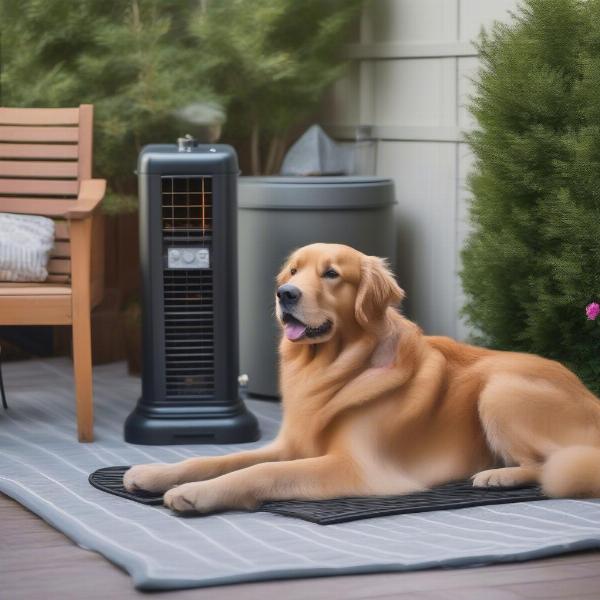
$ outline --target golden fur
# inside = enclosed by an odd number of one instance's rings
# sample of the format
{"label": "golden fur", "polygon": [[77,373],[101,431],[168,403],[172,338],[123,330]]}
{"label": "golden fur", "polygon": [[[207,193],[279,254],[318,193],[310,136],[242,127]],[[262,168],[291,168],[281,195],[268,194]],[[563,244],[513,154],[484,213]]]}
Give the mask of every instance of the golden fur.
{"label": "golden fur", "polygon": [[[194,458],[173,465],[160,464],[135,466],[125,474],[124,484],[130,490],[166,491],[164,503],[173,510],[205,512],[234,508],[251,508],[268,499],[316,499],[357,495],[406,493],[457,479],[472,477],[475,486],[493,486],[540,482],[551,496],[600,496],[600,401],[562,364],[533,355],[493,351],[463,344],[444,337],[428,337],[395,309],[404,295],[383,261],[342,245],[312,244],[293,253],[278,276],[278,285],[290,283],[303,292],[293,315],[312,328],[329,321],[332,327],[321,337],[292,340],[283,335],[280,346],[280,379],[284,420],[277,438],[264,448],[218,457]],[[339,277],[323,275],[333,268]]]}

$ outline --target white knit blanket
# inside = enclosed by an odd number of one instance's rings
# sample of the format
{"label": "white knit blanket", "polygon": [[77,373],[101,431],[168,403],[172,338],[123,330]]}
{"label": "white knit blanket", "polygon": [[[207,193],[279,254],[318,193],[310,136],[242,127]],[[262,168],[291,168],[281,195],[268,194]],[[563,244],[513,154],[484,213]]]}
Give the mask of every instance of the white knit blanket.
{"label": "white knit blanket", "polygon": [[45,217],[4,213],[0,213],[0,281],[30,282],[43,281],[48,277],[47,266],[50,252],[54,244],[54,221]]}

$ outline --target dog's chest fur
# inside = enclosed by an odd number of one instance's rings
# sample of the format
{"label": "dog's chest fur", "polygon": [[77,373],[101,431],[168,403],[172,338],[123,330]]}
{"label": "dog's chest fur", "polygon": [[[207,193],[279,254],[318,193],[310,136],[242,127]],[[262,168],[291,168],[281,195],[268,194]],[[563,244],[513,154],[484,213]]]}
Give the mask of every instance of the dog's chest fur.
{"label": "dog's chest fur", "polygon": [[337,353],[328,349],[318,349],[307,346],[296,348],[294,353],[288,352],[282,353],[281,377],[281,389],[283,398],[284,416],[282,431],[298,456],[317,456],[326,451],[332,427],[337,416],[331,414],[328,410],[334,400],[342,395],[352,394],[355,387],[358,395],[368,379],[375,380],[392,363],[397,339],[387,339],[379,344],[374,344],[372,340],[367,340],[347,346]]}

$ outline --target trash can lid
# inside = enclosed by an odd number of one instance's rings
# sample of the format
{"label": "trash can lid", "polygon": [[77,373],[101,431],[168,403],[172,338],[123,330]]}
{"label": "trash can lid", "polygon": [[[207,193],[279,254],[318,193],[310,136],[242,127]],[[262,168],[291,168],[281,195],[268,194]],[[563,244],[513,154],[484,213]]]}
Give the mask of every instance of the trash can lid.
{"label": "trash can lid", "polygon": [[392,179],[373,176],[317,176],[299,177],[277,176],[239,177],[238,206],[243,209],[272,210],[337,210],[370,209],[389,206],[395,203],[394,183]]}

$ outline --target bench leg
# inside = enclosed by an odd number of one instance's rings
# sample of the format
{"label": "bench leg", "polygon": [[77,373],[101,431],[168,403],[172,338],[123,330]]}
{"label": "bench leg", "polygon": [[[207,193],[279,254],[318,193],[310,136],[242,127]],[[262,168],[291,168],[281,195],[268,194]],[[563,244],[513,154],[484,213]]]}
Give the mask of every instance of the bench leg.
{"label": "bench leg", "polygon": [[77,415],[78,437],[80,442],[93,442],[93,400],[92,377],[91,334],[91,322],[90,313],[91,309],[90,290],[90,250],[91,218],[71,223],[72,271],[72,319],[73,353]]}
{"label": "bench leg", "polygon": [[81,314],[78,319],[73,319],[73,355],[76,401],[78,436],[80,442],[93,442],[93,396],[92,373],[91,341],[90,326],[90,316],[88,311],[87,318]]}

